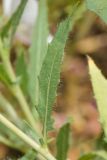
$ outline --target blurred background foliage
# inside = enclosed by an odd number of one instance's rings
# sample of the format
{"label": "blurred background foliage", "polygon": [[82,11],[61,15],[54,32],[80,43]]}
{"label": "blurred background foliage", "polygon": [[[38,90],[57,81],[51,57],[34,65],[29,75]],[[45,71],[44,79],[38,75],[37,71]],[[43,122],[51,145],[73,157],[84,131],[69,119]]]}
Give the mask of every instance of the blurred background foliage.
{"label": "blurred background foliage", "polygon": [[[66,120],[69,116],[73,118],[71,128],[72,137],[71,143],[71,147],[69,150],[69,159],[75,160],[79,157],[81,153],[85,153],[93,150],[94,149],[102,148],[106,149],[107,144],[103,140],[103,134],[98,119],[99,115],[98,114],[96,102],[93,95],[92,87],[89,75],[87,59],[86,55],[90,56],[101,70],[104,76],[107,77],[107,53],[106,55],[107,47],[107,27],[98,16],[94,13],[89,11],[85,11],[75,25],[73,30],[70,34],[66,46],[65,51],[65,55],[62,67],[61,74],[61,79],[58,88],[57,95],[55,103],[53,107],[53,114],[55,121],[56,133],[52,133],[51,137],[52,136],[56,136],[57,132],[59,128]],[[82,5],[81,9],[78,14],[79,14],[84,7],[84,0],[47,0],[48,8],[48,16],[50,32],[51,36],[55,34],[56,29],[59,23],[60,22],[67,17],[67,16],[71,11],[73,6],[76,1],[80,2],[79,5]],[[18,57],[21,56],[17,54],[20,47],[24,51],[24,55],[27,64],[28,56],[27,50],[31,42],[31,36],[32,26],[28,27],[24,24],[20,25],[19,29],[15,37],[11,51],[11,61],[14,67],[17,71]],[[2,157],[14,155],[14,157],[21,156],[19,155],[23,154],[8,147],[7,147],[1,143],[0,146],[0,159],[4,159]],[[0,28],[7,20],[9,18],[3,15],[3,1],[0,1],[0,15],[1,13],[0,22]],[[15,99],[10,96],[7,90],[0,84],[0,89],[15,105]],[[17,112],[21,115],[21,113],[17,108]],[[51,149],[54,145],[54,141],[51,147]],[[22,86],[24,89],[24,82]],[[26,77],[26,74],[22,75]],[[23,62],[23,57],[19,57],[22,58]]]}

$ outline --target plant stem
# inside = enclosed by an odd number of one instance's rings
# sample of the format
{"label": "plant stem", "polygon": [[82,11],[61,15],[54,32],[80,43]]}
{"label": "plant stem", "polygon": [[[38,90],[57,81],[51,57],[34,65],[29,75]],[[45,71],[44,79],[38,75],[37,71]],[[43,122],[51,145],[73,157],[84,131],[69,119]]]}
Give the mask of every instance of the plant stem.
{"label": "plant stem", "polygon": [[0,115],[0,122],[2,123],[8,128],[12,131],[26,143],[31,146],[34,150],[41,154],[45,159],[50,160],[55,160],[55,158],[51,155],[47,149],[46,150],[42,148],[31,138],[24,133],[18,128],[8,120],[1,114]]}
{"label": "plant stem", "polygon": [[[30,123],[34,129],[36,129],[36,125],[35,120],[32,113],[31,112],[29,107],[24,96],[20,87],[18,84],[14,84],[9,87],[9,88],[18,101],[21,107],[21,108],[23,111],[27,119]],[[3,63],[5,69],[11,82],[14,83],[15,83],[17,79],[15,75],[11,64],[9,58],[9,50],[3,46],[3,43],[0,39],[0,52],[2,53],[0,53]]]}
{"label": "plant stem", "polygon": [[[35,121],[31,112],[28,105],[22,92],[18,84],[13,84],[10,89],[11,89],[11,90],[13,94],[17,99],[26,117],[34,129],[35,127]],[[4,61],[4,65],[8,74],[8,76],[12,79],[10,80],[14,83],[16,80],[16,78],[11,65],[10,62],[11,61],[6,60],[8,61]]]}
{"label": "plant stem", "polygon": [[8,138],[4,137],[1,135],[0,136],[0,143],[2,143],[7,146],[11,148],[16,149],[24,153],[26,152],[25,148],[20,148],[14,145],[13,147],[13,144]]}
{"label": "plant stem", "polygon": [[14,108],[2,94],[0,92],[0,106],[2,106],[3,110],[3,112],[4,110],[6,114],[7,113],[12,120],[17,124],[20,124],[21,121],[16,112],[14,109]]}
{"label": "plant stem", "polygon": [[6,138],[0,135],[0,142],[10,147],[12,147],[12,143]]}

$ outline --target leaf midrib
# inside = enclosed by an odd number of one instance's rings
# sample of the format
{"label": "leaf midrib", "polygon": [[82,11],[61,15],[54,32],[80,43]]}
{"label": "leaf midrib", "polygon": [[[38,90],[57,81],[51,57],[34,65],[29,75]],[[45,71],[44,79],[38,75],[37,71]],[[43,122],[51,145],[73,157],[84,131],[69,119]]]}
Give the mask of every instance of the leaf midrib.
{"label": "leaf midrib", "polygon": [[46,131],[46,126],[48,113],[48,101],[49,103],[48,99],[50,90],[51,79],[52,75],[52,71],[54,67],[54,62],[57,55],[57,51],[55,55],[54,54],[54,59],[52,64],[50,74],[48,80],[49,78],[49,82],[48,85],[49,83],[47,90],[46,103],[46,108],[45,106],[46,110],[46,114],[44,124],[44,129],[43,134],[44,132],[44,138],[46,139],[47,134]]}

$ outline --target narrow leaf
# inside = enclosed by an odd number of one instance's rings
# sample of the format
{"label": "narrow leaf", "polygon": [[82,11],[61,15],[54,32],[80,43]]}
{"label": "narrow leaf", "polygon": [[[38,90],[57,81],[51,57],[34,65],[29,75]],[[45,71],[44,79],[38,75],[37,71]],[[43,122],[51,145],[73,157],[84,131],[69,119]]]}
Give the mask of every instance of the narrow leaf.
{"label": "narrow leaf", "polygon": [[3,64],[0,64],[0,81],[6,85],[8,85],[6,86],[10,85],[11,82],[4,68]]}
{"label": "narrow leaf", "polygon": [[56,141],[57,145],[57,157],[56,155],[57,160],[66,160],[67,158],[67,154],[69,147],[69,133],[70,129],[69,131],[70,127],[70,124],[68,123],[64,125],[60,130],[57,138],[57,143]]}
{"label": "narrow leaf", "polygon": [[101,17],[105,22],[106,24],[107,22],[107,0],[86,0],[87,8],[91,10],[92,11],[93,11]]}
{"label": "narrow leaf", "polygon": [[100,116],[100,122],[102,123],[102,127],[103,127],[106,138],[107,138],[107,81],[103,76],[100,71],[96,66],[90,59],[89,61],[89,67],[91,78],[92,83],[93,87],[94,94],[98,105],[98,108]]}
{"label": "narrow leaf", "polygon": [[16,75],[21,78],[21,83],[20,84],[23,91],[27,96],[28,90],[28,77],[27,66],[25,61],[23,52],[22,52],[17,59],[16,66]]}
{"label": "narrow leaf", "polygon": [[36,23],[34,27],[33,37],[32,44],[30,50],[30,59],[29,80],[29,91],[32,102],[33,105],[38,104],[39,89],[38,88],[38,77],[40,72],[41,66],[47,50],[47,44],[48,28],[47,15],[47,11],[46,0],[40,0],[39,3],[39,10],[38,17]]}
{"label": "narrow leaf", "polygon": [[17,9],[13,14],[10,19],[5,26],[4,25],[2,32],[1,30],[1,34],[2,38],[7,37],[9,34],[10,33],[12,37],[16,31],[17,27],[18,26],[22,15],[28,0],[21,0],[21,2]]}
{"label": "narrow leaf", "polygon": [[56,94],[57,85],[60,78],[60,71],[62,60],[64,53],[64,49],[66,41],[68,36],[70,24],[70,17],[65,20],[65,21],[61,23],[55,36],[55,37],[51,43],[48,48],[47,54],[45,58],[44,63],[43,63],[39,78],[40,94],[40,98],[39,103],[38,110],[41,120],[43,124],[43,130],[44,136],[46,139],[46,135],[48,131],[52,129],[52,123],[51,116],[52,106],[54,102]]}

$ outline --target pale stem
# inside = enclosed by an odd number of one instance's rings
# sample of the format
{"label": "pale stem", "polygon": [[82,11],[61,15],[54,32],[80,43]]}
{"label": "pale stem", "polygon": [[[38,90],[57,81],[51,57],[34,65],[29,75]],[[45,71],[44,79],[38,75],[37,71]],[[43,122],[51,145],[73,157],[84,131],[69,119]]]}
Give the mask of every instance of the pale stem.
{"label": "pale stem", "polygon": [[25,98],[19,85],[18,84],[14,84],[16,81],[16,77],[11,64],[9,59],[9,55],[8,51],[9,53],[8,49],[3,46],[3,43],[1,39],[0,42],[0,53],[3,63],[5,69],[7,73],[9,78],[13,84],[14,85],[10,85],[12,86],[8,88],[12,91],[13,94],[17,99],[21,107],[21,108],[23,111],[27,119],[35,130],[39,128],[36,128],[36,125],[35,120],[32,113],[31,113],[28,103],[27,103]]}
{"label": "pale stem", "polygon": [[50,153],[47,149],[40,148],[42,147],[38,145],[33,139],[28,136],[18,128],[12,123],[8,120],[1,114],[0,115],[0,122],[2,123],[8,128],[12,131],[26,143],[31,146],[34,150],[41,154],[45,159],[50,160],[56,160]]}
{"label": "pale stem", "polygon": [[10,103],[11,102],[7,102],[9,101],[1,94],[3,93],[0,93],[0,106],[2,106],[3,110],[3,112],[4,110],[6,114],[7,113],[10,118],[16,123],[19,123],[19,125],[21,121],[20,120],[14,108]]}

